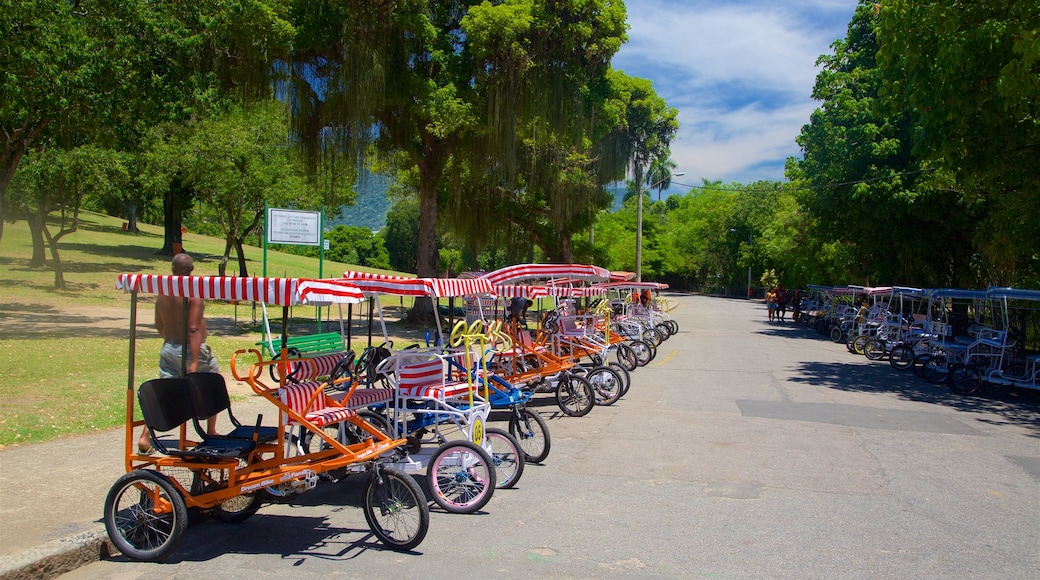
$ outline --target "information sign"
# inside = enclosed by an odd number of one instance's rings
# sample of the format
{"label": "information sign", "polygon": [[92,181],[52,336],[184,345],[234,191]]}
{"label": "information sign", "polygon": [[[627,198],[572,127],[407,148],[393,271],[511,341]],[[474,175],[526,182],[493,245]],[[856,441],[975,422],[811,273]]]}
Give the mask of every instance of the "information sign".
{"label": "information sign", "polygon": [[319,246],[321,242],[320,230],[321,226],[321,212],[268,208],[268,235],[267,242],[276,244]]}

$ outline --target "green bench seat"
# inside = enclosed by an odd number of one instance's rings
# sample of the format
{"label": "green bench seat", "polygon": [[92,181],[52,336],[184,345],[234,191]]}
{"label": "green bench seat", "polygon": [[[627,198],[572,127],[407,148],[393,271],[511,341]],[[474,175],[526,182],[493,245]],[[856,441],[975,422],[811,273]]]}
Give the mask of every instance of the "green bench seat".
{"label": "green bench seat", "polygon": [[[297,351],[302,354],[309,354],[331,352],[341,352],[345,350],[343,337],[337,332],[329,332],[316,334],[287,337],[286,347]],[[270,358],[276,356],[279,352],[271,352],[269,344],[265,341],[260,341],[255,344],[261,347],[264,355]],[[274,342],[276,349],[280,348],[281,341],[279,337]]]}

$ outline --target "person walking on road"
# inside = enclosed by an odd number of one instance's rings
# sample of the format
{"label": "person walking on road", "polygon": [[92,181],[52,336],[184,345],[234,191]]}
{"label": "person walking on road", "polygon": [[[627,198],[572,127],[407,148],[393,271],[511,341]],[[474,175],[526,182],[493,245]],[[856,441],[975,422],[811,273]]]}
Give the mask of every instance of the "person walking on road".
{"label": "person walking on road", "polygon": [[776,292],[777,314],[779,322],[785,322],[787,306],[787,298],[786,291],[782,285],[777,288]]}
{"label": "person walking on road", "polygon": [[[184,298],[174,296],[160,295],[156,297],[155,314],[155,327],[164,341],[160,351],[159,370],[159,378],[177,378],[186,376],[184,372],[220,372],[220,368],[213,356],[211,349],[205,342],[208,335],[204,314],[204,301],[200,298]],[[194,268],[193,258],[185,253],[179,253],[174,256],[171,262],[172,273],[177,276],[190,276]],[[146,427],[139,440],[139,450],[145,453],[151,450],[150,436]],[[209,433],[215,433],[216,416],[209,418],[207,428]],[[188,359],[183,362],[182,357],[185,349],[186,340]],[[185,320],[185,305],[187,309],[187,316]]]}
{"label": "person walking on road", "polygon": [[767,292],[765,296],[769,322],[773,322],[775,318],[777,310],[777,301],[776,289],[771,287]]}

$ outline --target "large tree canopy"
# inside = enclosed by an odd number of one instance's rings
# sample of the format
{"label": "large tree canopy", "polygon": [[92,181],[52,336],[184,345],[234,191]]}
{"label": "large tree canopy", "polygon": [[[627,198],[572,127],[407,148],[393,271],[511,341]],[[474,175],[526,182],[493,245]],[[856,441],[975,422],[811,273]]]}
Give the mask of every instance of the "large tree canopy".
{"label": "large tree canopy", "polygon": [[974,242],[993,266],[992,281],[1011,282],[1014,270],[1037,269],[1040,256],[1040,219],[1021,219],[1021,215],[1040,216],[1040,196],[1036,195],[1040,180],[1040,104],[1040,3],[1014,0],[994,0],[985,2],[886,0],[878,4],[878,61],[883,73],[887,110],[908,114],[914,125],[913,152],[951,173],[967,203],[983,204],[985,214],[974,234]]}

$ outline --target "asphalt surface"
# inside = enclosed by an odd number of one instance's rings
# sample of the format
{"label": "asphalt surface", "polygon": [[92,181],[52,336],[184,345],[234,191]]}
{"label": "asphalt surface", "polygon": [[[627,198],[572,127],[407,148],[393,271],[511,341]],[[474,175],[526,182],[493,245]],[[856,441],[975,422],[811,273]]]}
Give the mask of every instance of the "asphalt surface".
{"label": "asphalt surface", "polygon": [[[673,312],[681,332],[661,345],[656,360],[633,373],[632,391],[612,407],[597,407],[586,418],[561,417],[549,395],[539,395],[535,407],[548,419],[553,449],[543,465],[528,465],[516,489],[499,490],[481,513],[457,516],[433,508],[427,539],[411,554],[385,550],[369,532],[360,505],[361,477],[320,486],[291,504],[267,506],[240,526],[208,521],[189,527],[177,552],[165,564],[133,563],[118,556],[77,568],[67,578],[301,577],[305,576],[434,578],[508,574],[515,577],[850,578],[1040,578],[1040,399],[1035,393],[988,389],[980,397],[962,398],[880,363],[861,358],[805,329],[768,323],[762,303],[684,295]],[[0,546],[5,564],[75,534],[97,534],[105,493],[121,472],[122,430],[0,452]],[[255,416],[255,400],[235,405],[239,415]]]}

